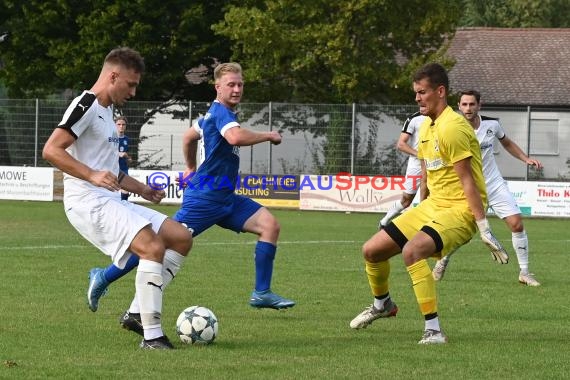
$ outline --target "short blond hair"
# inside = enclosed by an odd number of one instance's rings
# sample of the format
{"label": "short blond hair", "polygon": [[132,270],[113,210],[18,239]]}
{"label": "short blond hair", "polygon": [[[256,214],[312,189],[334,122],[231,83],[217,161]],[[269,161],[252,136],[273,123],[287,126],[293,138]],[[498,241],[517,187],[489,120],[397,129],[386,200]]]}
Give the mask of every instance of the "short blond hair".
{"label": "short blond hair", "polygon": [[230,62],[228,63],[222,63],[215,67],[214,72],[214,80],[217,82],[224,74],[229,73],[241,74],[242,72],[242,68],[240,64],[235,62]]}

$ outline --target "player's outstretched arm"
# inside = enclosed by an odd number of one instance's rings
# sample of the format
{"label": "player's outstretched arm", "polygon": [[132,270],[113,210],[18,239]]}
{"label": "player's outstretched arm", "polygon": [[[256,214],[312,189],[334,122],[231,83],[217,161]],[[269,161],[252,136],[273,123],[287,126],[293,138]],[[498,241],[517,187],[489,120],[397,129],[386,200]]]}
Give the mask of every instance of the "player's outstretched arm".
{"label": "player's outstretched arm", "polygon": [[471,169],[471,157],[459,161],[454,164],[454,169],[460,178],[468,204],[475,218],[480,234],[482,240],[489,249],[494,260],[502,264],[508,263],[508,254],[502,245],[493,234],[490,228],[485,212],[482,200],[476,185]]}
{"label": "player's outstretched arm", "polygon": [[282,138],[280,133],[276,131],[264,132],[258,132],[250,130],[245,128],[239,127],[234,127],[229,129],[225,132],[223,137],[227,140],[229,144],[236,146],[249,146],[264,142],[270,142],[275,145],[277,145],[281,143]]}
{"label": "player's outstretched arm", "polygon": [[513,141],[506,136],[503,139],[499,140],[505,149],[514,157],[524,162],[528,165],[534,166],[538,169],[542,169],[543,165],[539,160],[532,158],[526,155],[522,149]]}

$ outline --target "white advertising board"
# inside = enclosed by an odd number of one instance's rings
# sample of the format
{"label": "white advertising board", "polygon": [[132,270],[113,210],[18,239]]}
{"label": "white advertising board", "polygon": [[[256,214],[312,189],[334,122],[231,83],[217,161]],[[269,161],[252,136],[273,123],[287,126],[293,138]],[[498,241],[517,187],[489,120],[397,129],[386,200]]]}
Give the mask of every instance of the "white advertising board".
{"label": "white advertising board", "polygon": [[22,167],[0,166],[0,199],[15,200],[53,201],[53,189],[54,181],[53,168]]}

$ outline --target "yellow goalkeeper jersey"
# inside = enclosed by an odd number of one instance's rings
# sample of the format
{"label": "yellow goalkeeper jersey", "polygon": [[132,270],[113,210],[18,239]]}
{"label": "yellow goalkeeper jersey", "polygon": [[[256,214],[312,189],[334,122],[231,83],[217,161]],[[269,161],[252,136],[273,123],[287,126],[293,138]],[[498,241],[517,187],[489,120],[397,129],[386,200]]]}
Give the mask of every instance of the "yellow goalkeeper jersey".
{"label": "yellow goalkeeper jersey", "polygon": [[481,150],[473,129],[467,120],[461,115],[456,112],[448,105],[440,116],[434,121],[427,117],[420,127],[418,146],[418,158],[424,161],[427,172],[427,184],[431,201],[442,207],[467,206],[467,202],[460,179],[453,168],[453,164],[463,159],[471,157],[471,167],[476,186],[479,190],[485,209],[487,205],[487,197],[484,177],[482,171]]}

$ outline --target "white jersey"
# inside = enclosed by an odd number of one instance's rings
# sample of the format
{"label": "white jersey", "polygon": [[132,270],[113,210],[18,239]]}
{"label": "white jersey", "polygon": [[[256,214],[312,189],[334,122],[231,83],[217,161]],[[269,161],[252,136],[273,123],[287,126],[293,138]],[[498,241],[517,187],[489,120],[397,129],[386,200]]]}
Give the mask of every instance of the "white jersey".
{"label": "white jersey", "polygon": [[[419,129],[424,120],[428,117],[423,115],[418,112],[410,115],[405,121],[401,132],[405,133],[410,135],[410,137],[407,144],[417,151],[418,147],[418,143]],[[410,162],[414,165],[420,166],[420,160],[414,156],[410,156],[408,164]]]}
{"label": "white jersey", "polygon": [[[64,173],[64,203],[66,216],[70,222],[83,237],[111,258],[116,266],[122,269],[131,255],[128,248],[141,229],[150,225],[157,234],[167,216],[155,210],[121,200],[119,191],[111,191]],[[118,176],[119,172],[118,148],[119,140],[111,107],[104,107],[99,104],[94,93],[86,90],[81,95],[74,99],[68,107],[58,127],[65,129],[76,139],[67,150],[71,156],[94,170],[110,171]]]}
{"label": "white jersey", "polygon": [[[84,91],[81,95],[75,98],[68,107],[58,127],[65,129],[75,137],[75,141],[67,150],[71,156],[92,169],[109,171],[118,175],[119,171],[118,150],[119,140],[111,107],[104,107],[99,104],[95,94],[89,91]],[[86,181],[79,179],[68,174],[64,174],[64,199],[71,197],[76,199],[90,192],[97,192],[104,196],[120,197],[120,193],[110,191],[102,187],[95,186]]]}
{"label": "white jersey", "polygon": [[[420,178],[416,176],[421,176],[421,162],[416,156],[409,156],[406,172],[406,180],[404,186],[404,192],[408,194],[415,194],[419,189]],[[419,130],[421,125],[427,117],[417,112],[410,115],[405,121],[401,132],[411,135],[407,142],[409,146],[418,151]]]}
{"label": "white jersey", "polygon": [[475,132],[481,148],[483,172],[488,193],[490,193],[505,182],[496,163],[494,155],[494,143],[496,142],[495,137],[500,140],[505,137],[505,133],[497,119],[484,116],[480,116],[480,123],[479,127]]}

